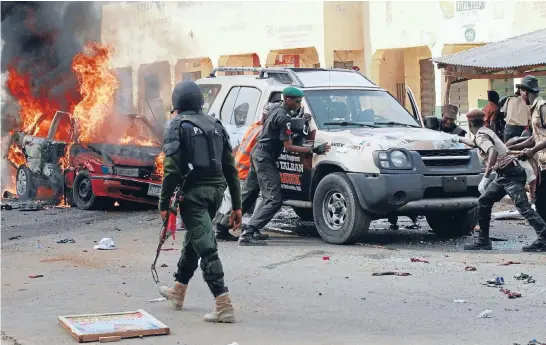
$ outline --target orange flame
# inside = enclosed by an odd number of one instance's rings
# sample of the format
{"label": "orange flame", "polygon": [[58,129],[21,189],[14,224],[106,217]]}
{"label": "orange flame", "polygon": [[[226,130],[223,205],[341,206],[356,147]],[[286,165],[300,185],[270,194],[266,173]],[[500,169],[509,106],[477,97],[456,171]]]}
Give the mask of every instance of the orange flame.
{"label": "orange flame", "polygon": [[80,87],[79,91],[83,98],[76,106],[73,113],[73,117],[78,125],[79,137],[79,142],[89,142],[97,137],[98,134],[102,133],[101,126],[103,124],[105,117],[111,114],[113,107],[114,94],[119,85],[115,72],[110,66],[109,61],[112,51],[110,47],[96,43],[91,43],[86,46],[85,51],[76,55],[72,64],[72,69],[76,74],[80,83]]}
{"label": "orange flame", "polygon": [[152,140],[148,140],[138,139],[132,136],[127,135],[119,140],[120,145],[121,144],[129,144],[143,146],[157,146],[157,143]]}
{"label": "orange flame", "polygon": [[165,156],[164,152],[161,152],[155,159],[155,165],[156,167],[153,174],[163,179],[164,173],[164,160]]}
{"label": "orange flame", "polygon": [[15,144],[12,144],[9,149],[7,159],[11,162],[18,168],[20,166],[26,163],[26,158],[23,153],[20,147]]}

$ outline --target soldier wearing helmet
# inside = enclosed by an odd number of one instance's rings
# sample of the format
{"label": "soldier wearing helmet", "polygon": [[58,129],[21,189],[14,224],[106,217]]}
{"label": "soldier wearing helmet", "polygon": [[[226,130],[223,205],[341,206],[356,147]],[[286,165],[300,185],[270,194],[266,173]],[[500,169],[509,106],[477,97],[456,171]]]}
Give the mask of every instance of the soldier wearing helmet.
{"label": "soldier wearing helmet", "polygon": [[187,230],[175,278],[174,287],[161,286],[160,294],[171,301],[177,309],[182,309],[188,284],[198,266],[199,259],[204,279],[216,300],[216,307],[213,312],[205,315],[205,321],[214,322],[235,322],[234,311],[227,288],[224,283],[224,271],[219,257],[211,221],[220,206],[227,183],[232,199],[231,221],[236,228],[240,226],[242,218],[241,211],[241,195],[238,174],[234,164],[232,150],[227,132],[219,120],[202,113],[203,97],[199,86],[191,81],[185,81],[176,85],[172,95],[173,113],[177,114],[166,124],[163,150],[165,154],[164,171],[159,206],[161,217],[165,219],[171,195],[188,170],[188,164],[193,164],[193,171],[188,175],[183,192],[183,201],[180,205],[180,212]]}

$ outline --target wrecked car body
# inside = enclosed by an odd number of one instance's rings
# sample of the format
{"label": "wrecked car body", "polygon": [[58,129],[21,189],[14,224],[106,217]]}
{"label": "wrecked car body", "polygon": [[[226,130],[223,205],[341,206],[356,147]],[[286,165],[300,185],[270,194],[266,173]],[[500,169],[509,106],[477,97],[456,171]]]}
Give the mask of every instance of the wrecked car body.
{"label": "wrecked car body", "polygon": [[[40,137],[21,132],[15,132],[12,137],[12,142],[22,153],[24,161],[17,163],[16,184],[17,195],[23,199],[35,198],[38,187],[45,187],[53,189],[59,197],[65,196],[67,203],[75,205],[82,209],[94,209],[111,205],[116,201],[125,201],[155,205],[157,203],[161,186],[161,174],[156,167],[156,160],[161,152],[160,139],[146,118],[136,115],[125,115],[129,124],[127,132],[139,132],[142,137],[130,136],[115,140],[116,143],[100,142],[81,143],[78,139],[78,127],[70,113],[57,111],[52,120],[46,137]],[[35,126],[40,126],[46,119],[42,116]]]}

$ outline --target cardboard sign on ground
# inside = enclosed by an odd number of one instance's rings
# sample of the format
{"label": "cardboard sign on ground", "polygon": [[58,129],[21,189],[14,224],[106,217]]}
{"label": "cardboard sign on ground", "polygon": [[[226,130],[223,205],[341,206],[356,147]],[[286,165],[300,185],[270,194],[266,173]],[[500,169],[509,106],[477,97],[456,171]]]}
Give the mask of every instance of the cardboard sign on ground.
{"label": "cardboard sign on ground", "polygon": [[139,309],[137,311],[103,314],[95,314],[64,316],[59,316],[59,322],[63,328],[67,330],[79,343],[97,341],[101,338],[106,337],[119,336],[122,338],[129,338],[142,336],[159,335],[168,335],[170,332],[170,328],[143,310]]}

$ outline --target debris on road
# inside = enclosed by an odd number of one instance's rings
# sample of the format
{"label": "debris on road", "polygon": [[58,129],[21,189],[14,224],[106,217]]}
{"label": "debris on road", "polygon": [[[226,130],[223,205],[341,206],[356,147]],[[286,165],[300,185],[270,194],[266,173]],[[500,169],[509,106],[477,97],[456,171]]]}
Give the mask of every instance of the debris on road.
{"label": "debris on road", "polygon": [[495,286],[504,285],[504,278],[502,277],[495,277],[494,279],[490,280],[489,280],[485,283],[490,286]]}
{"label": "debris on road", "polygon": [[29,278],[33,279],[36,278],[40,278],[44,276],[41,274],[38,275],[29,275]]}
{"label": "debris on road", "polygon": [[496,212],[491,214],[491,218],[497,220],[523,220],[524,218],[518,211],[514,210],[515,211],[508,211]]}
{"label": "debris on road", "polygon": [[149,300],[148,302],[154,303],[157,302],[165,301],[168,300],[164,297],[159,297],[161,298],[157,298]]}
{"label": "debris on road", "polygon": [[20,236],[22,235],[17,235],[15,236],[9,237],[8,240],[16,240],[22,237]]}
{"label": "debris on road", "polygon": [[429,263],[429,261],[423,259],[415,258],[411,258],[410,261],[413,262]]}
{"label": "debris on road", "polygon": [[500,291],[504,293],[504,294],[509,296],[507,297],[510,299],[520,298],[521,297],[521,293],[515,292],[511,292],[510,290],[506,289],[500,289]]}
{"label": "debris on road", "polygon": [[475,271],[477,270],[476,267],[472,266],[466,266],[465,269],[465,271]]}
{"label": "debris on road", "polygon": [[484,311],[477,316],[480,318],[491,318],[492,314],[492,311],[490,310],[486,310]]}
{"label": "debris on road", "polygon": [[159,267],[165,268],[163,267],[168,267],[168,265],[164,263],[165,264],[163,264]]}
{"label": "debris on road", "polygon": [[0,209],[3,210],[13,210],[13,206],[12,206],[8,204],[2,204],[1,206],[0,204]]}
{"label": "debris on road", "polygon": [[94,249],[99,250],[111,250],[116,249],[116,246],[112,238],[102,238],[99,243],[99,244],[94,246]]}
{"label": "debris on road", "polygon": [[408,276],[412,275],[410,273],[402,272],[396,272],[389,271],[385,272],[380,272],[372,273],[372,276],[384,276],[388,275],[403,276]]}
{"label": "debris on road", "polygon": [[455,303],[465,303],[467,302],[463,299],[457,299],[452,301]]}
{"label": "debris on road", "polygon": [[77,242],[73,239],[69,238],[67,238],[63,239],[56,242],[60,244],[69,243],[75,243]]}
{"label": "debris on road", "polygon": [[508,261],[506,262],[501,264],[501,266],[507,266],[517,264],[521,264],[520,262],[514,261]]}
{"label": "debris on road", "polygon": [[330,257],[328,256],[323,256],[323,258],[322,259],[326,261],[330,259]]}
{"label": "debris on road", "polygon": [[175,248],[162,248],[161,251],[174,251],[178,249]]}
{"label": "debris on road", "polygon": [[536,281],[536,280],[532,278],[533,277],[529,275],[524,273],[520,273],[517,275],[513,277],[518,280],[523,280],[523,283],[527,284],[530,283],[535,283]]}
{"label": "debris on road", "polygon": [[26,203],[28,204],[24,204],[19,207],[19,211],[36,211],[43,210],[44,208],[43,204],[35,203]]}

